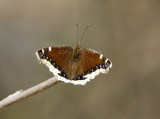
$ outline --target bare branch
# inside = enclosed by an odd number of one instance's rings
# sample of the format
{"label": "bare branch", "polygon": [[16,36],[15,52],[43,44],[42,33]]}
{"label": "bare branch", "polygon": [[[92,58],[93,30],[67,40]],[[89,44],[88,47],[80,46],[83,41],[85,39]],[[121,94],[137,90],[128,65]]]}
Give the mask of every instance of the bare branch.
{"label": "bare branch", "polygon": [[57,83],[61,82],[54,77],[51,78],[39,84],[24,91],[23,90],[17,91],[13,94],[10,95],[6,98],[1,101],[0,102],[0,110],[1,110],[8,106],[20,101],[32,96],[49,88],[54,85],[59,84]]}

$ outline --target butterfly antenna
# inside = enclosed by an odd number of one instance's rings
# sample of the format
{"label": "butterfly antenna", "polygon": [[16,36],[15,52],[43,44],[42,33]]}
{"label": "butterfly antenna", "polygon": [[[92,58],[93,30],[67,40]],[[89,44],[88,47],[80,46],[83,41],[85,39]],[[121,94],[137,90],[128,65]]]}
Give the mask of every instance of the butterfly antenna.
{"label": "butterfly antenna", "polygon": [[86,27],[86,28],[82,36],[82,37],[79,42],[83,39],[85,34],[87,30],[90,25],[88,23]]}
{"label": "butterfly antenna", "polygon": [[79,26],[78,22],[76,23],[77,29],[77,42],[79,45],[78,34],[78,24]]}

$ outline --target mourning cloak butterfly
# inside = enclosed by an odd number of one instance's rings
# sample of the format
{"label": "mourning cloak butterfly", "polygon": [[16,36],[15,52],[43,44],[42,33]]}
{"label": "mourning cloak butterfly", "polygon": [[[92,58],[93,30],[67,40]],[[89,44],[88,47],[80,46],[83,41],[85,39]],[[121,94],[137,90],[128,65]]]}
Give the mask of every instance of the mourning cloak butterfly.
{"label": "mourning cloak butterfly", "polygon": [[[112,65],[111,61],[107,58],[106,58],[101,54],[93,50],[89,49],[81,49],[80,46],[80,41],[79,41],[77,46],[74,48],[68,46],[64,46],[50,47],[42,49],[36,52],[36,55],[39,61],[47,66],[52,73],[56,76],[58,80],[63,81],[66,83],[71,83],[77,85],[84,85],[92,79],[94,79],[96,75],[100,74],[101,73],[107,73],[112,66]],[[77,41],[78,39],[78,23],[77,25]],[[87,31],[88,26],[87,26],[85,31],[84,33]],[[84,35],[84,34],[83,34],[82,39]]]}
{"label": "mourning cloak butterfly", "polygon": [[107,73],[112,66],[112,65],[111,61],[107,58],[103,57],[103,55],[93,50],[89,49],[82,49],[80,48],[80,44],[79,44],[73,49],[72,47],[66,46],[61,46],[45,48],[40,50],[36,52],[36,55],[39,61],[47,66],[52,73],[56,76],[58,80],[63,81],[66,83],[72,83],[76,85],[84,85],[89,81],[92,79],[94,79],[94,77],[100,73]]}

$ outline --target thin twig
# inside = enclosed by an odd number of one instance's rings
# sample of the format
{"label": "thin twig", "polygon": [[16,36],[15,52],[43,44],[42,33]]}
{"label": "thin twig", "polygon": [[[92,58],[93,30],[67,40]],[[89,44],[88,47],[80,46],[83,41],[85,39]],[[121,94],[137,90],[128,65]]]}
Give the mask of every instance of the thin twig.
{"label": "thin twig", "polygon": [[39,84],[24,91],[23,90],[17,91],[13,94],[10,95],[6,98],[1,101],[0,102],[0,110],[4,109],[6,107],[15,103],[23,100],[28,98],[29,97],[30,97],[49,88],[54,85],[58,84],[60,81],[57,80],[57,78],[53,77]]}

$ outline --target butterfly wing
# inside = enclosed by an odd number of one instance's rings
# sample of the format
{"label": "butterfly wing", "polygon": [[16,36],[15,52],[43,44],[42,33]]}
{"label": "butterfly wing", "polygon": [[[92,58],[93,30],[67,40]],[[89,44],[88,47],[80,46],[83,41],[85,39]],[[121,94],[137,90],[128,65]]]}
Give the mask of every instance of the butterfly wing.
{"label": "butterfly wing", "polygon": [[51,47],[42,49],[36,52],[36,55],[39,61],[47,66],[52,73],[59,78],[59,76],[63,78],[67,78],[68,80],[67,72],[70,65],[69,64],[69,60],[71,60],[72,52],[73,52],[73,48],[66,46],[60,46],[56,47]]}
{"label": "butterfly wing", "polygon": [[90,79],[96,78],[94,77],[100,73],[107,73],[112,66],[112,64],[110,60],[104,57],[103,56],[103,55],[93,50],[89,49],[84,49],[82,52],[82,56],[83,68],[84,76],[86,79],[84,80],[89,81],[90,81]]}

